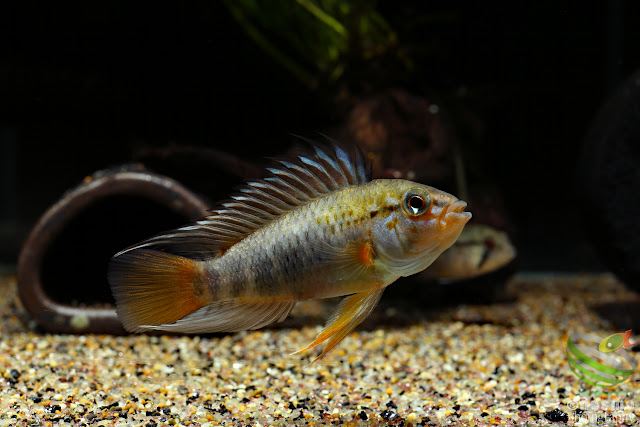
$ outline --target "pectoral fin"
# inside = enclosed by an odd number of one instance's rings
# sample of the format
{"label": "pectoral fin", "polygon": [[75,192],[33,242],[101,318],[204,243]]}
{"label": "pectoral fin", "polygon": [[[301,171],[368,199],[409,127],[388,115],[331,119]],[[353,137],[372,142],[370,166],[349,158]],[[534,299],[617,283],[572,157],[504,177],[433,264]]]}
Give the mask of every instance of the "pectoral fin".
{"label": "pectoral fin", "polygon": [[335,247],[323,242],[318,242],[314,243],[317,253],[321,255],[323,262],[329,265],[341,273],[345,280],[355,280],[361,275],[374,265],[375,257],[373,246],[369,241],[362,242],[350,241],[343,247]]}
{"label": "pectoral fin", "polygon": [[378,302],[385,288],[359,293],[344,298],[340,303],[336,311],[329,320],[323,330],[309,346],[291,354],[295,354],[310,349],[323,342],[329,339],[327,344],[321,355],[316,358],[312,363],[323,357],[329,351],[333,348],[360,323],[369,315]]}

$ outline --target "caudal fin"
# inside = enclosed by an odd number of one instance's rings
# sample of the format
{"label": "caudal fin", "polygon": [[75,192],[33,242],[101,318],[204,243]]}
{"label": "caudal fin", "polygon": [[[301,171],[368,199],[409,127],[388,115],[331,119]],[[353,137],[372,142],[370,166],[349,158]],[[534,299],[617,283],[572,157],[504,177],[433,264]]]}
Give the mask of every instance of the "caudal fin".
{"label": "caudal fin", "polygon": [[120,254],[113,258],[109,264],[108,279],[116,301],[118,315],[126,330],[133,332],[139,332],[149,329],[145,327],[174,323],[202,307],[208,302],[203,294],[202,269],[199,262],[191,259],[145,248],[138,248]]}

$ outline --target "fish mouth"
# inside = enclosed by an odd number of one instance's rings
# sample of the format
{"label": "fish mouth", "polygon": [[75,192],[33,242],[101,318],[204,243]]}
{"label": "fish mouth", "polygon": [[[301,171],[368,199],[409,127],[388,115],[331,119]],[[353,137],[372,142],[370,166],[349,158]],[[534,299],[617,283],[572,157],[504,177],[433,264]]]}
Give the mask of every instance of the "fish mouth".
{"label": "fish mouth", "polygon": [[446,206],[439,215],[439,219],[443,225],[446,225],[447,221],[453,220],[455,222],[463,222],[465,223],[471,219],[472,215],[470,212],[465,212],[464,210],[467,206],[466,201],[458,200]]}

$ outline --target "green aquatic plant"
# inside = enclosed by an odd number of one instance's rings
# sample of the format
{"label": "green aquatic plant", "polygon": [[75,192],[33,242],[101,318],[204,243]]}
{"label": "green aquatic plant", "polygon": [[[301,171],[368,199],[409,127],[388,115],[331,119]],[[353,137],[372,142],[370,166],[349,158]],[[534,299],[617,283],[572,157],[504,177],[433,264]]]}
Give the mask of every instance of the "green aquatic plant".
{"label": "green aquatic plant", "polygon": [[227,0],[225,4],[233,17],[242,27],[247,34],[257,45],[298,79],[310,88],[315,88],[323,84],[331,85],[341,78],[350,64],[356,61],[367,60],[383,54],[397,45],[397,36],[385,19],[375,8],[375,2],[360,0],[286,0],[264,2],[257,0]]}

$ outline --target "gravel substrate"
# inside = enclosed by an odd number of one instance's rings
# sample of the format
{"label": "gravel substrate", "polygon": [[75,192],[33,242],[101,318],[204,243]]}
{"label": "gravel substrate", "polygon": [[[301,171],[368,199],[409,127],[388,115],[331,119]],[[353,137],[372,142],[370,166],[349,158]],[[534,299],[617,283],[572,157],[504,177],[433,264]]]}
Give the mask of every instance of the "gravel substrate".
{"label": "gravel substrate", "polygon": [[230,425],[274,426],[281,425],[478,425],[586,425],[598,422],[634,424],[640,417],[640,372],[608,393],[584,385],[569,369],[565,353],[567,337],[574,332],[590,332],[603,337],[624,330],[597,316],[590,306],[595,303],[639,300],[637,295],[629,291],[610,275],[518,275],[506,286],[511,302],[423,310],[433,302],[390,295],[364,324],[321,361],[308,367],[309,361],[320,352],[319,348],[300,357],[286,355],[308,344],[318,332],[331,305],[314,303],[297,307],[291,319],[276,328],[218,336],[154,336],[58,335],[42,333],[30,322],[17,297],[15,277],[5,274],[0,279],[0,425],[61,425],[126,426],[188,425],[195,426]]}

